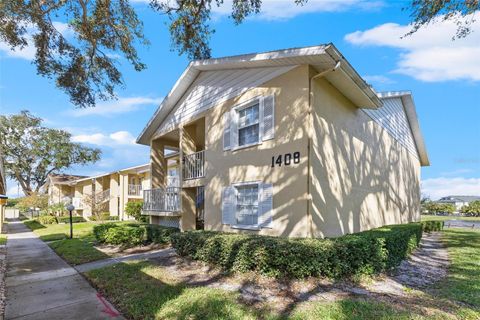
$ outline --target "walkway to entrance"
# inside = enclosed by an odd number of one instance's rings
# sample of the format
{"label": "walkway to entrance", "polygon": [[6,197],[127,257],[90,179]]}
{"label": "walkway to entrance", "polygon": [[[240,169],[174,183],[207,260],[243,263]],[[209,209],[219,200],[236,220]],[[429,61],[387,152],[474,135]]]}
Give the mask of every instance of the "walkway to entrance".
{"label": "walkway to entrance", "polygon": [[124,319],[121,315],[73,268],[64,261],[46,244],[42,241],[22,223],[17,220],[8,224],[9,233],[7,245],[6,306],[5,319],[47,319],[51,320],[62,319]]}

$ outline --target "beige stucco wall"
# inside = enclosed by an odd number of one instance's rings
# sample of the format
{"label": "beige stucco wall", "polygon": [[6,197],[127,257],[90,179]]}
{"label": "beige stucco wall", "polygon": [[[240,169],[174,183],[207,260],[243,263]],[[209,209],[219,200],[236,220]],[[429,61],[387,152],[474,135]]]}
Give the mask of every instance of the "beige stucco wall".
{"label": "beige stucco wall", "polygon": [[[205,229],[210,230],[219,230],[231,232],[250,232],[282,236],[293,236],[300,237],[307,236],[307,136],[305,118],[308,105],[308,66],[300,66],[264,84],[245,93],[238,97],[227,101],[208,111],[205,122],[207,130],[206,139]],[[223,114],[235,106],[256,96],[275,94],[275,138],[264,142],[260,145],[234,151],[223,151]],[[259,181],[273,184],[273,217],[272,228],[255,231],[238,230],[222,224],[222,191],[225,186],[235,183],[250,181]],[[271,157],[287,153],[301,152],[301,163],[286,166],[271,168]]]}
{"label": "beige stucco wall", "polygon": [[326,80],[320,79],[313,84],[314,99],[313,126],[315,132],[312,139],[311,158],[312,177],[310,185],[312,197],[311,207],[312,233],[314,237],[329,237],[356,232],[380,226],[419,220],[420,206],[420,194],[419,185],[420,165],[419,160],[396,141],[381,127],[363,112],[357,108]]}

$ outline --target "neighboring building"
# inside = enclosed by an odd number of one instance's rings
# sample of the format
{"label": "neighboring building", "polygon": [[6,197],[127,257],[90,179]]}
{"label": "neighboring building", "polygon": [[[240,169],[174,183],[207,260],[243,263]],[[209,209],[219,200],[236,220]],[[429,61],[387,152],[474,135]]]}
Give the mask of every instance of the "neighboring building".
{"label": "neighboring building", "polygon": [[0,233],[1,233],[3,229],[3,225],[5,217],[5,211],[6,203],[8,198],[6,194],[7,190],[6,181],[6,176],[4,168],[3,160],[3,156],[0,150]]}
{"label": "neighboring building", "polygon": [[440,198],[437,202],[438,203],[442,203],[451,204],[455,206],[457,213],[464,206],[468,205],[471,202],[476,201],[480,201],[480,196],[460,196],[452,195],[454,196],[449,196]]}
{"label": "neighboring building", "polygon": [[72,200],[74,192],[74,188],[72,186],[73,182],[79,179],[86,178],[86,176],[71,175],[63,174],[49,174],[46,182],[41,188],[42,191],[48,195],[48,205],[52,205],[60,203],[70,203]]}
{"label": "neighboring building", "polygon": [[[137,142],[151,147],[151,190],[145,190],[143,214],[149,215],[152,223],[179,226],[182,230],[201,229],[292,237],[332,237],[390,224],[418,221],[420,213],[419,169],[429,163],[418,123],[411,92],[393,92],[378,94],[364,81],[332,44],[313,47],[298,48],[191,62],[144,129]],[[179,187],[169,187],[167,176],[172,158],[176,160],[180,181]],[[179,151],[174,154],[168,153],[169,147]]]}
{"label": "neighboring building", "polygon": [[[125,207],[128,201],[141,201],[143,196],[143,190],[149,188],[150,184],[149,164],[136,166],[90,177],[80,176],[56,175],[47,181],[46,187],[48,185],[49,204],[58,203],[73,203],[76,213],[88,219],[92,214],[92,207],[96,206],[99,212],[108,212],[112,216],[118,216],[120,220],[131,219],[125,213]],[[64,176],[62,180],[58,179],[58,176]]]}

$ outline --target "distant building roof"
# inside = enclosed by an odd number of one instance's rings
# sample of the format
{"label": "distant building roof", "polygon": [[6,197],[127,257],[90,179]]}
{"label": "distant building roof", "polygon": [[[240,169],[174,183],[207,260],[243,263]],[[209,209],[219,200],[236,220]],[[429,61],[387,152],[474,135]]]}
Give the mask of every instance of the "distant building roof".
{"label": "distant building roof", "polygon": [[68,184],[74,181],[79,179],[86,178],[86,176],[75,175],[61,174],[50,174],[49,177],[50,182],[54,184]]}
{"label": "distant building roof", "polygon": [[466,196],[456,195],[453,195],[449,196],[443,197],[438,200],[438,202],[446,202],[444,203],[450,202],[448,203],[455,202],[470,202],[479,200],[480,202],[480,196]]}

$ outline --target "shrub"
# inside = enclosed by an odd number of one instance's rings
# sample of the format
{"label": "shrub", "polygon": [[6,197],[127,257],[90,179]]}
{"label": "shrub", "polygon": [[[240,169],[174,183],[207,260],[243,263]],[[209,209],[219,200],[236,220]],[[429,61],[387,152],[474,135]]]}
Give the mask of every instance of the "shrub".
{"label": "shrub", "polygon": [[145,240],[145,228],[139,225],[135,226],[123,225],[116,225],[116,227],[110,228],[106,231],[105,236],[105,243],[116,245],[129,246],[133,246],[142,244]]}
{"label": "shrub", "polygon": [[131,201],[126,203],[125,211],[129,216],[133,217],[136,221],[146,222],[148,217],[146,216],[142,216],[141,214],[143,205],[143,201]]}
{"label": "shrub", "polygon": [[312,276],[324,276],[337,278],[362,274],[371,274],[389,270],[395,267],[417,247],[422,235],[422,223],[412,223],[405,225],[394,225],[332,239],[292,239],[261,236],[203,231],[193,231],[182,233],[174,233],[170,235],[172,244],[175,248],[178,254],[217,265],[228,271],[244,272],[254,271],[268,276],[302,278]]}
{"label": "shrub", "polygon": [[434,221],[430,220],[428,221],[423,221],[421,222],[423,231],[428,233],[434,231],[439,231],[443,230],[444,226],[444,221]]}
{"label": "shrub", "polygon": [[106,234],[109,229],[114,228],[117,226],[115,223],[105,223],[103,224],[95,225],[93,228],[93,233],[97,241],[101,243],[105,242],[105,240]]}
{"label": "shrub", "polygon": [[153,225],[149,224],[144,226],[146,230],[146,238],[147,242],[150,242],[162,244],[168,243],[170,242],[170,238],[172,234],[179,232],[179,229],[171,227],[166,227],[158,225]]}
{"label": "shrub", "polygon": [[56,217],[48,215],[44,215],[39,217],[38,216],[38,221],[42,224],[56,224],[57,222],[57,221]]}
{"label": "shrub", "polygon": [[[57,217],[58,224],[59,223],[70,223],[70,219],[69,216],[63,216],[61,217]],[[72,219],[72,223],[76,223],[85,222],[87,221],[81,216],[73,216]]]}

